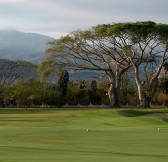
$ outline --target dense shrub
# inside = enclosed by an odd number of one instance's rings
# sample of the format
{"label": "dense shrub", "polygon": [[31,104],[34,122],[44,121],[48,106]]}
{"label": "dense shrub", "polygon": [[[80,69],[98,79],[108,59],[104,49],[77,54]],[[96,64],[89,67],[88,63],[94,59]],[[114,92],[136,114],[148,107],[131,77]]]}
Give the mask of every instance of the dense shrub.
{"label": "dense shrub", "polygon": [[90,103],[94,105],[101,105],[102,103],[102,95],[101,90],[98,90],[98,89],[94,91],[93,90],[89,90],[88,93],[89,93],[88,96],[89,94]]}
{"label": "dense shrub", "polygon": [[156,96],[155,101],[155,103],[160,105],[164,104],[168,104],[168,96],[164,93],[160,93]]}

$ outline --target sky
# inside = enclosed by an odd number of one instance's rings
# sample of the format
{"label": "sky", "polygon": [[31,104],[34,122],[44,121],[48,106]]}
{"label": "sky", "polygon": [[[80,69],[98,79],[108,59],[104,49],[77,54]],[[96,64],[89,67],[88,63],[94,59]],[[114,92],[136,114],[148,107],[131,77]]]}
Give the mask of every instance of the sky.
{"label": "sky", "polygon": [[168,0],[0,0],[0,29],[8,29],[17,30],[25,32],[30,32],[37,33],[50,36],[56,38],[58,38],[76,30],[83,30],[88,29],[98,24],[105,24],[121,22],[127,22],[146,21],[150,20],[159,23],[168,23]]}

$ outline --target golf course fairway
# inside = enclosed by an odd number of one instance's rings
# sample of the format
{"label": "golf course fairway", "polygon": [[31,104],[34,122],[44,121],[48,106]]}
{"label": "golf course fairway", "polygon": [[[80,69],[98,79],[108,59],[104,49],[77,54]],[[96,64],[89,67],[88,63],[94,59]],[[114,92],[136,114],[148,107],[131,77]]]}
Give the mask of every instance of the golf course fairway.
{"label": "golf course fairway", "polygon": [[22,109],[8,109],[4,108],[0,110],[0,162],[113,162],[168,162],[168,109],[155,109],[147,110],[143,109],[139,110],[118,109],[60,109],[30,109],[26,110]]}

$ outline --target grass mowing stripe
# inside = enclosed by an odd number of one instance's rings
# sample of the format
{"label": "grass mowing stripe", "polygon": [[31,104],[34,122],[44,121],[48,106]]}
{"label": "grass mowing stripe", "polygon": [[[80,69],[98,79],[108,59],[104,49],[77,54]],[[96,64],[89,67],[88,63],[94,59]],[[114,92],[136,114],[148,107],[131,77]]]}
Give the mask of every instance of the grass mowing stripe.
{"label": "grass mowing stripe", "polygon": [[[168,148],[168,124],[166,120],[163,120],[164,114],[168,112],[168,109],[150,110],[142,110],[143,112],[139,110],[122,110],[124,109],[117,110],[105,109],[107,110],[93,109],[79,110],[73,109],[43,109],[41,110],[31,109],[27,111],[23,110],[7,109],[0,109],[0,160],[4,162],[16,162],[21,161],[34,162],[50,162],[55,161],[68,162],[89,162],[93,161],[102,162],[106,161],[125,162],[150,162],[148,161],[167,162],[168,154],[167,152]],[[147,115],[159,113],[161,113],[160,116],[149,116]]]}

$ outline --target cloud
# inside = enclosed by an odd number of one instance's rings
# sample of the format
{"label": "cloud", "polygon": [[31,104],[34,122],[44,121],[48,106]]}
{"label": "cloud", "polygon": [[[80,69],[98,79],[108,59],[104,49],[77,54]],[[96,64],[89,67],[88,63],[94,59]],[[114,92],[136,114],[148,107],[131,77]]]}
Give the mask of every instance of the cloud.
{"label": "cloud", "polygon": [[153,0],[152,1],[143,0],[97,0],[38,0],[0,0],[0,26],[16,28],[18,30],[34,32],[43,33],[51,36],[52,33],[57,33],[53,36],[67,33],[79,29],[86,29],[98,24],[105,23],[117,22],[140,21],[151,20],[156,22],[167,23],[168,7],[168,0]]}

